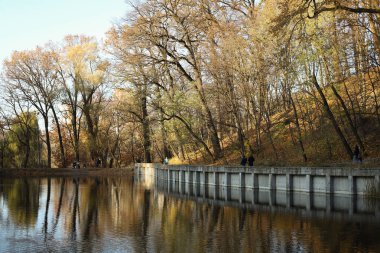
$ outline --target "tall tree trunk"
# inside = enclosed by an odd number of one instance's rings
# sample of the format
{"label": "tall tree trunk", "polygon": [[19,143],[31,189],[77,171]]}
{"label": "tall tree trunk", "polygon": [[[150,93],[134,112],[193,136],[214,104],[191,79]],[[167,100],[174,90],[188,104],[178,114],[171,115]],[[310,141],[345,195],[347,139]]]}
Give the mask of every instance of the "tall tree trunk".
{"label": "tall tree trunk", "polygon": [[[232,112],[235,119],[237,130],[237,135],[238,141],[240,148],[241,155],[244,156],[246,155],[245,145],[244,141],[245,141],[244,131],[242,126],[243,122],[240,112],[239,107],[238,100],[236,97],[235,92],[234,85],[232,81],[228,81],[226,85],[229,92],[229,98],[231,101],[232,108],[233,112]],[[232,79],[230,76],[227,78]]]}
{"label": "tall tree trunk", "polygon": [[113,168],[114,158],[115,160],[115,154],[117,149],[119,145],[119,137],[118,135],[113,146],[111,150],[109,166],[109,168]]}
{"label": "tall tree trunk", "polygon": [[[378,101],[378,97],[376,91],[376,87],[375,87],[376,85],[374,81],[372,80],[370,72],[368,72],[368,76],[371,83],[372,92],[374,96],[375,108],[376,115],[379,127],[380,125],[380,112],[379,114],[380,109],[380,105]],[[379,67],[378,68],[379,70]]]}
{"label": "tall tree trunk", "polygon": [[49,127],[49,120],[47,115],[45,115],[43,116],[44,120],[45,132],[46,137],[47,155],[47,167],[50,168],[51,168],[51,158],[52,154],[50,138]]}
{"label": "tall tree trunk", "polygon": [[146,163],[150,163],[152,162],[151,155],[151,148],[150,129],[150,123],[148,117],[147,102],[147,98],[145,92],[144,93],[140,102],[141,102],[142,118],[143,138],[144,157]]}
{"label": "tall tree trunk", "polygon": [[[74,145],[75,159],[76,161],[80,161],[80,155],[79,144],[80,146],[79,142],[79,138],[78,138],[75,136],[74,139]],[[76,132],[77,132],[76,130],[74,135],[76,135],[77,135]]]}
{"label": "tall tree trunk", "polygon": [[109,150],[108,144],[102,155],[102,168],[107,168],[107,161]]}
{"label": "tall tree trunk", "polygon": [[194,86],[199,96],[201,102],[202,108],[206,117],[206,126],[208,130],[208,134],[209,133],[212,146],[214,155],[214,160],[216,160],[223,157],[223,155],[217,130],[213,116],[204,93],[203,86],[203,81],[202,81],[200,73],[196,73],[197,77],[196,76],[196,80],[193,80]]}
{"label": "tall tree trunk", "polygon": [[331,85],[331,89],[332,89],[334,94],[340,103],[343,109],[349,124],[352,131],[358,144],[359,144],[361,150],[364,152],[364,146],[362,141],[358,133],[358,131],[354,124],[352,120],[349,112],[342,98],[339,94],[334,85]]}
{"label": "tall tree trunk", "polygon": [[[74,145],[75,159],[76,161],[80,161],[80,138],[79,140],[80,134],[80,128],[78,125],[77,120],[76,113],[75,111],[75,116],[73,117],[72,122],[73,138]],[[80,119],[79,120],[80,122]]]}
{"label": "tall tree trunk", "polygon": [[203,109],[206,111],[206,124],[208,131],[210,135],[211,143],[213,148],[214,158],[217,159],[222,158],[223,156],[222,150],[219,139],[217,131],[214,120],[212,114],[208,106]]}
{"label": "tall tree trunk", "polygon": [[60,123],[57,116],[56,112],[53,106],[51,106],[55,123],[56,123],[58,136],[59,140],[60,151],[61,155],[61,164],[63,168],[65,168],[67,164],[66,163],[66,159],[62,136]]}
{"label": "tall tree trunk", "polygon": [[[25,144],[25,155],[22,165],[23,168],[27,168],[28,166],[30,154],[30,131],[28,128],[27,130]],[[38,141],[39,143],[39,140]]]}
{"label": "tall tree trunk", "polygon": [[270,117],[268,112],[267,111],[265,116],[266,126],[266,132],[267,134],[272,147],[273,151],[274,152],[276,161],[280,160],[279,159],[279,157],[278,152],[273,139],[271,131],[272,124],[271,123]]}
{"label": "tall tree trunk", "polygon": [[163,158],[168,157],[166,158],[171,158],[172,156],[172,154],[169,148],[165,126],[163,118],[162,112],[160,112],[160,126],[161,134],[163,149]]}
{"label": "tall tree trunk", "polygon": [[90,105],[87,104],[83,106],[83,114],[84,114],[87,125],[87,130],[89,137],[90,145],[90,152],[91,160],[94,161],[99,157],[99,148],[97,144],[97,132],[95,128],[94,121],[91,115],[90,110]]}
{"label": "tall tree trunk", "polygon": [[294,114],[296,127],[298,136],[298,142],[300,146],[302,152],[303,160],[306,164],[307,161],[307,158],[303,143],[302,138],[302,136],[299,122],[297,110],[293,99],[291,93],[290,89],[289,91],[289,95],[290,101],[292,105]]}
{"label": "tall tree trunk", "polygon": [[[376,25],[376,21],[374,17],[374,14],[368,14],[369,16],[369,23],[370,27],[369,28],[373,38],[374,49],[375,49],[377,56],[377,60],[378,60],[377,64],[379,64],[380,62],[380,35],[378,27],[378,25]],[[379,19],[379,15],[377,15],[377,19],[378,17]],[[379,22],[378,19],[377,20],[377,22]]]}
{"label": "tall tree trunk", "polygon": [[[162,141],[163,154],[162,161],[165,157],[170,158],[172,157],[172,153],[170,151],[168,142],[167,137],[166,128],[165,130],[164,116],[162,110],[159,110],[159,117],[160,121],[159,122],[160,130]],[[161,95],[161,91],[159,87],[158,86],[157,91],[156,91],[159,97],[158,99],[159,101],[162,99]],[[159,105],[158,105],[159,107],[161,106]]]}
{"label": "tall tree trunk", "polygon": [[338,124],[332,112],[325,96],[320,86],[319,85],[316,77],[315,74],[314,74],[312,78],[312,81],[320,96],[323,102],[324,107],[329,118],[345,149],[347,154],[349,157],[349,159],[352,159],[353,155],[352,149],[351,149]]}

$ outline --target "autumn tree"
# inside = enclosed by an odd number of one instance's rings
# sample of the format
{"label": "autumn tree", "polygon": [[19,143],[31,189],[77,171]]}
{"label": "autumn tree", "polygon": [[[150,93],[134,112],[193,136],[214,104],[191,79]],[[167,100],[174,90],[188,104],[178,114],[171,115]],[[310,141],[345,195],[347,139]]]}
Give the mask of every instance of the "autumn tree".
{"label": "autumn tree", "polygon": [[[59,95],[59,89],[57,81],[57,73],[54,67],[54,52],[37,47],[36,49],[31,51],[17,52],[13,53],[10,60],[4,62],[6,82],[10,89],[19,91],[22,96],[22,99],[30,102],[43,118],[45,133],[45,141],[47,149],[47,164],[48,168],[51,168],[52,160],[51,161],[52,154],[49,128],[50,114],[51,109],[56,106],[55,104]],[[62,155],[64,156],[63,150]]]}

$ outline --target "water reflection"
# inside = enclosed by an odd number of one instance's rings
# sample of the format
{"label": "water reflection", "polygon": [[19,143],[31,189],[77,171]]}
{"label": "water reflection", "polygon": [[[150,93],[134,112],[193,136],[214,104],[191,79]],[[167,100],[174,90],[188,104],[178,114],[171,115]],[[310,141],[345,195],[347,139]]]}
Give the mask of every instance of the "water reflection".
{"label": "water reflection", "polygon": [[365,206],[365,200],[329,198],[324,195],[310,197],[271,192],[241,191],[189,185],[157,185],[155,189],[148,189],[134,182],[132,176],[122,178],[56,178],[48,179],[0,179],[0,252],[184,252],[360,252],[375,251],[380,247],[380,243],[377,238],[380,231],[380,219],[377,212],[378,204]]}
{"label": "water reflection", "polygon": [[40,182],[39,180],[34,180],[18,179],[8,184],[4,184],[2,188],[2,196],[7,204],[10,210],[9,216],[13,223],[18,226],[27,228],[31,226],[35,225],[38,213],[39,202]]}
{"label": "water reflection", "polygon": [[241,188],[227,187],[198,184],[190,184],[182,182],[169,182],[159,180],[156,184],[156,190],[168,196],[190,200],[202,203],[206,203],[216,205],[226,205],[257,210],[274,210],[282,212],[299,213],[302,211],[303,215],[314,216],[319,213],[322,217],[331,216],[348,216],[347,219],[356,219],[354,218],[365,219],[380,218],[380,202],[375,199],[367,199],[360,195],[350,195],[292,192],[269,190],[260,190],[248,188]]}

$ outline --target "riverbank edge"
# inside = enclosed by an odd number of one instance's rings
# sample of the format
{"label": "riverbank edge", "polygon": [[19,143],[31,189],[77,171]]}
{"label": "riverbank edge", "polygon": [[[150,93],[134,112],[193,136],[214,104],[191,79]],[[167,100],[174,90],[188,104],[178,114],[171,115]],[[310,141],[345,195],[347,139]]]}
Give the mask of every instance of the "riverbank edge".
{"label": "riverbank edge", "polygon": [[126,167],[124,168],[91,168],[79,169],[63,168],[41,169],[37,169],[33,168],[27,169],[0,169],[0,178],[30,177],[114,177],[131,175],[133,172],[133,167]]}
{"label": "riverbank edge", "polygon": [[[0,178],[19,177],[88,177],[95,176],[93,177],[104,176],[125,176],[129,175],[133,173],[134,169],[137,164],[128,167],[118,168],[84,168],[79,169],[65,168],[51,168],[53,169],[42,168],[14,169],[0,169]],[[203,165],[170,165],[170,167],[181,167],[185,166],[190,167],[221,167],[233,169],[239,168],[248,170],[253,169],[274,168],[272,167],[281,168],[290,168],[287,166],[261,166],[248,167],[228,165],[223,166]],[[345,169],[350,170],[355,169],[359,170],[374,169],[379,169],[379,166],[351,165],[349,166],[336,166],[341,169]],[[317,170],[323,168],[335,168],[333,167],[324,166],[318,167],[310,166],[309,169],[313,170],[313,169]],[[305,168],[305,166],[291,166],[291,168]]]}

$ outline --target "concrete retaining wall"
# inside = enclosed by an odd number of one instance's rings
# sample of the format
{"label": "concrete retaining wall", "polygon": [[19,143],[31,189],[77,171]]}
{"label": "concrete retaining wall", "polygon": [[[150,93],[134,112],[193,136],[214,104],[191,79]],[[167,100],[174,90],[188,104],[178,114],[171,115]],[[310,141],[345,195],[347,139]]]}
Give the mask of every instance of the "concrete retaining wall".
{"label": "concrete retaining wall", "polygon": [[246,188],[265,190],[326,193],[343,194],[364,194],[370,185],[378,185],[380,181],[380,169],[350,168],[318,168],[296,167],[232,167],[173,165],[149,164],[135,164],[135,173],[147,184],[153,185],[158,180],[165,180],[169,182],[176,182],[190,184],[206,185],[219,187]]}

